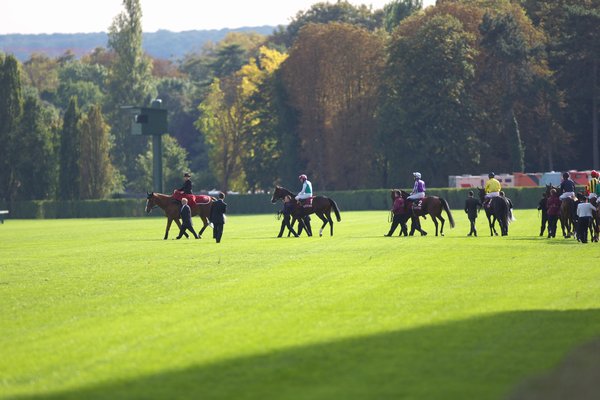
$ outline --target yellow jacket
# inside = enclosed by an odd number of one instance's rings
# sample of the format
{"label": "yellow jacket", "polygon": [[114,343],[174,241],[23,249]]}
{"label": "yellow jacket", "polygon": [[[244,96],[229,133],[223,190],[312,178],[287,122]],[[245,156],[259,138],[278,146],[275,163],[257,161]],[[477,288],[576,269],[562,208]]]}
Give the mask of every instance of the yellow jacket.
{"label": "yellow jacket", "polygon": [[487,193],[494,192],[498,192],[501,190],[501,186],[500,182],[496,179],[494,178],[490,178],[487,182],[485,186],[485,192]]}

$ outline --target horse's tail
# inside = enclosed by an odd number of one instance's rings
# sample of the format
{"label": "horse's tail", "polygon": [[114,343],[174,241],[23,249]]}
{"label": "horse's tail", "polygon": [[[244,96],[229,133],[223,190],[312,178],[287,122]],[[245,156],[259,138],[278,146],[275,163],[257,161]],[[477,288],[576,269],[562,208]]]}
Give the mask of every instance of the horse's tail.
{"label": "horse's tail", "polygon": [[339,209],[336,203],[333,199],[329,198],[329,201],[332,208],[336,216],[337,222],[341,222],[341,218],[340,214]]}
{"label": "horse's tail", "polygon": [[454,228],[455,226],[455,222],[452,215],[451,211],[448,204],[446,200],[442,198],[440,198],[443,208],[446,212],[448,216],[449,221],[451,228]]}

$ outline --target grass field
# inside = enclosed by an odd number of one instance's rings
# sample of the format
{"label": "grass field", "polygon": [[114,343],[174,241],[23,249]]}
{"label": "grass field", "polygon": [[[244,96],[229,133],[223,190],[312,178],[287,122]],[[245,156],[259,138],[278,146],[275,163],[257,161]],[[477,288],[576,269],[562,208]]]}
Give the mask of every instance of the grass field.
{"label": "grass field", "polygon": [[[80,399],[181,398],[227,399],[501,399],[511,393],[524,379],[541,374],[556,366],[571,349],[600,337],[600,245],[567,240],[538,238],[539,222],[536,211],[518,210],[509,237],[489,238],[483,218],[478,219],[480,238],[467,238],[468,223],[463,212],[455,209],[456,229],[446,229],[446,237],[387,238],[387,212],[344,212],[333,237],[275,238],[280,223],[272,216],[230,216],[220,245],[209,239],[210,230],[203,240],[162,241],[165,219],[8,220],[0,229],[0,397],[17,399],[66,398]],[[428,219],[423,226],[432,234],[433,226]]]}

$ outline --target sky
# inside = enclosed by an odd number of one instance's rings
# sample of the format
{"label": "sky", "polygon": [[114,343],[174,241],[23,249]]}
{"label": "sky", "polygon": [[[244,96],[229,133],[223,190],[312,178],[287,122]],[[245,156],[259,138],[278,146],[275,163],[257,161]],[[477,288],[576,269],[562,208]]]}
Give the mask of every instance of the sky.
{"label": "sky", "polygon": [[[297,12],[307,10],[320,0],[141,0],[143,16],[142,25],[144,32],[154,32],[160,29],[175,31],[236,28],[245,26],[286,25]],[[0,0],[0,34],[20,33],[25,34],[53,33],[106,32],[111,24],[115,16],[124,10],[122,0]],[[390,0],[366,0],[360,1],[350,0],[350,3],[371,5],[375,9],[381,8]],[[436,0],[423,0],[424,7],[434,4]]]}

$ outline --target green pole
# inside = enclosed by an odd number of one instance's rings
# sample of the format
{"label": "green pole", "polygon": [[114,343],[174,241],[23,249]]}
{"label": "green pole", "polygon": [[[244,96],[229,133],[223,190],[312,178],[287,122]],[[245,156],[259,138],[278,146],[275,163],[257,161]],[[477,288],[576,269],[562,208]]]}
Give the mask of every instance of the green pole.
{"label": "green pole", "polygon": [[155,135],[152,135],[153,139],[153,191],[159,193],[163,193],[162,186],[163,179],[162,178],[162,144],[161,135]]}

